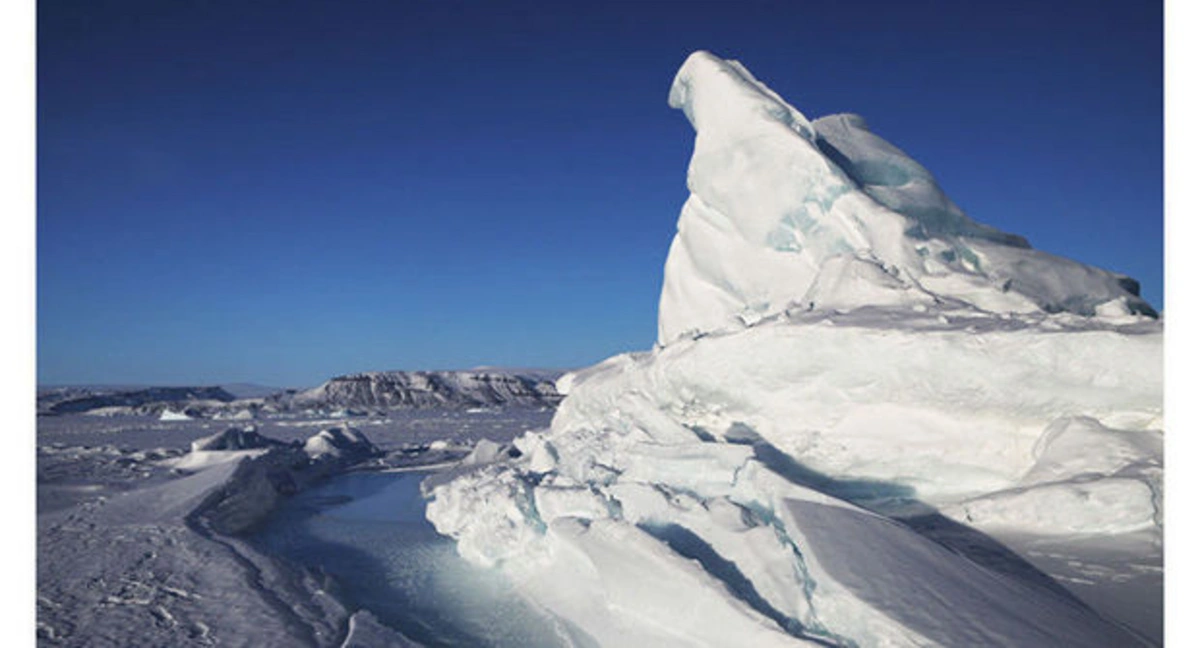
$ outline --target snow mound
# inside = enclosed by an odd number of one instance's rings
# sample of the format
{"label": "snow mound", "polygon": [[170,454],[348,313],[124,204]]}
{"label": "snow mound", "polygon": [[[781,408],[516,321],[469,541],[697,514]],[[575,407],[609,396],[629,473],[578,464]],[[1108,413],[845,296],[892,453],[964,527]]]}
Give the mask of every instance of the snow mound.
{"label": "snow mound", "polygon": [[254,411],[247,409],[241,409],[226,417],[230,420],[236,420],[240,421],[245,420],[254,420],[256,417]]}
{"label": "snow mound", "polygon": [[365,458],[378,453],[377,449],[361,432],[348,426],[328,428],[320,432],[306,440],[303,447],[304,452],[313,460],[331,459],[350,460]]}
{"label": "snow mound", "polygon": [[659,314],[659,344],[666,344],[683,337],[750,324],[793,307],[831,310],[886,303],[951,303],[992,313],[1068,312],[1100,317],[1156,314],[1139,296],[1136,280],[1031,249],[1025,239],[972,221],[945,195],[928,170],[871,131],[860,116],[838,114],[811,122],[737,63],[699,51],[688,58],[675,78],[669,96],[670,105],[683,111],[696,130],[695,148],[688,171],[689,197],[681,213],[666,264]]}
{"label": "snow mound", "polygon": [[325,430],[309,438],[303,446],[259,436],[255,432],[233,429],[201,441],[210,446],[254,446],[254,449],[196,450],[182,458],[181,463],[233,466],[232,473],[228,473],[220,488],[209,494],[191,515],[213,530],[226,535],[235,535],[253,528],[266,518],[283,497],[289,496],[317,481],[325,479],[379,454],[374,445],[359,431],[345,427]]}
{"label": "snow mound", "polygon": [[481,446],[479,461],[425,482],[428,518],[472,562],[502,569],[532,599],[601,645],[1124,646],[1141,642],[981,532],[999,529],[1082,538],[1136,530],[1161,539],[1162,328],[1124,277],[1031,250],[1021,238],[972,222],[940,191],[929,172],[847,115],[812,123],[737,64],[700,51],[686,60],[669,95],[697,129],[696,147],[687,178],[691,191],[666,263],[658,345],[652,352],[623,354],[557,379],[557,391],[566,394],[548,430],[531,431],[514,441],[515,453]]}
{"label": "snow mound", "polygon": [[212,435],[195,440],[191,443],[190,452],[176,459],[169,460],[165,463],[178,470],[187,471],[204,470],[218,465],[235,463],[245,458],[254,458],[260,456],[273,448],[287,446],[283,442],[260,435],[252,425],[244,428],[233,427]]}
{"label": "snow mound", "polygon": [[242,428],[233,427],[219,433],[193,441],[191,445],[191,452],[208,451],[230,451],[239,450],[262,449],[286,444],[277,440],[262,436],[255,427],[250,426]]}
{"label": "snow mound", "polygon": [[185,421],[192,420],[192,417],[182,412],[178,412],[168,409],[164,409],[160,415],[158,420],[165,421]]}
{"label": "snow mound", "polygon": [[958,519],[991,529],[1009,528],[1024,532],[1033,531],[1043,535],[1114,534],[1162,528],[1162,434],[1157,430],[1120,430],[1111,428],[1090,417],[1072,417],[1053,421],[1033,447],[1034,463],[1015,487],[968,500],[947,513]]}

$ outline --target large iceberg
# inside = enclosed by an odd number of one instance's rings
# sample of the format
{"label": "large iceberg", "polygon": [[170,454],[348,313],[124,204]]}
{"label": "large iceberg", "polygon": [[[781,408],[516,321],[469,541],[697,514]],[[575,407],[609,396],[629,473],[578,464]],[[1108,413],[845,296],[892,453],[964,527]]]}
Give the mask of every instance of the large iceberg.
{"label": "large iceberg", "polygon": [[687,179],[690,190],[666,264],[656,349],[618,356],[558,380],[558,390],[567,395],[548,430],[529,432],[515,441],[515,450],[428,484],[427,516],[467,560],[504,570],[526,596],[560,620],[565,643],[580,645],[1104,646],[1137,644],[1141,637],[1109,614],[1098,613],[988,535],[1008,532],[1048,538],[1135,537],[1152,548],[1161,546],[1161,324],[1130,278],[1033,250],[1024,239],[972,221],[944,194],[927,170],[847,114],[811,121],[736,63],[699,51],[687,59],[671,87],[669,102],[684,112],[698,133]]}
{"label": "large iceberg", "polygon": [[868,129],[863,118],[853,115],[836,115],[811,121],[752,76],[742,65],[700,51],[688,58],[670,89],[670,104],[684,112],[696,130],[695,148],[688,171],[689,196],[668,256],[659,313],[659,342],[665,344],[682,336],[724,329],[780,313],[789,308],[846,309],[864,305],[931,303],[971,307],[986,313],[1072,312],[1084,315],[1155,314],[1132,279],[1028,248],[1024,239],[975,222],[949,200],[926,169]]}

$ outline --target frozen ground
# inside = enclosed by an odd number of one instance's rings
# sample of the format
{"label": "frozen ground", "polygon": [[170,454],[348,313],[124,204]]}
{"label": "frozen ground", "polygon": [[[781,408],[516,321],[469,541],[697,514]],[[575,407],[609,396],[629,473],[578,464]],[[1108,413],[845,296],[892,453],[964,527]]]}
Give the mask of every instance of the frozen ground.
{"label": "frozen ground", "polygon": [[[452,541],[437,534],[426,521],[417,483],[426,472],[353,472],[316,483],[283,502],[276,513],[249,534],[221,535],[188,517],[207,494],[234,480],[235,461],[184,475],[171,469],[196,440],[228,428],[230,423],[65,416],[40,419],[38,466],[38,627],[39,645],[93,646],[234,645],[442,645],[535,646],[588,645],[584,633],[570,623],[547,615],[500,571],[480,568],[458,557]],[[972,559],[1050,590],[1062,584],[1095,609],[1125,621],[1153,639],[1160,637],[1161,556],[1134,534],[1121,541],[1025,536],[1004,540],[1015,552],[984,535],[940,517],[909,517],[907,524]],[[384,450],[398,456],[415,447],[466,446],[481,438],[505,443],[521,431],[546,427],[551,411],[517,410],[405,413],[361,427]],[[282,440],[305,440],[336,421],[296,420],[260,422],[259,431]],[[662,535],[668,544],[711,564],[714,557],[678,531]],[[425,450],[426,458],[436,460],[436,451]],[[879,547],[861,549],[877,555]]]}
{"label": "frozen ground", "polygon": [[[37,613],[39,645],[75,646],[150,646],[183,645],[269,646],[405,645],[405,641],[368,614],[357,614],[327,592],[333,585],[316,578],[293,563],[266,556],[241,539],[246,534],[217,532],[211,519],[193,514],[211,497],[258,492],[261,482],[237,474],[240,459],[262,451],[207,452],[207,467],[178,471],[173,468],[188,453],[192,442],[241,423],[202,421],[165,422],[149,418],[106,418],[70,415],[38,418]],[[359,419],[354,422],[384,453],[375,466],[458,459],[479,439],[507,440],[524,430],[546,426],[552,411],[512,408],[504,410],[399,412],[387,419]],[[292,419],[257,422],[260,433],[285,441],[301,441],[345,420]],[[251,497],[232,508],[252,509],[262,503]],[[305,475],[300,471],[292,473],[302,486]],[[227,455],[234,461],[216,462],[218,455]]]}

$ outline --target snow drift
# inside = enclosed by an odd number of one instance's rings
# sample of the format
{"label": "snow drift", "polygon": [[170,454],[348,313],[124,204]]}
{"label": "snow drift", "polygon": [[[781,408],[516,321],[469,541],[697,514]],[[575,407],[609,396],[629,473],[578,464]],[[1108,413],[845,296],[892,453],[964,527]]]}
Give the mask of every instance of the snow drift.
{"label": "snow drift", "polygon": [[[468,560],[504,569],[530,598],[599,645],[936,645],[1095,646],[1136,644],[1138,639],[1020,561],[973,560],[972,551],[992,540],[978,530],[1089,536],[1134,532],[1161,539],[1161,326],[1129,278],[1030,249],[1024,239],[974,222],[948,199],[926,169],[868,130],[860,117],[842,115],[811,121],[737,64],[700,51],[686,60],[670,91],[670,104],[683,111],[698,132],[687,181],[691,191],[667,259],[659,316],[659,345],[650,352],[621,355],[557,381],[566,397],[548,430],[527,433],[493,460],[429,485],[428,517]],[[949,547],[938,529],[973,535],[967,544]]]}

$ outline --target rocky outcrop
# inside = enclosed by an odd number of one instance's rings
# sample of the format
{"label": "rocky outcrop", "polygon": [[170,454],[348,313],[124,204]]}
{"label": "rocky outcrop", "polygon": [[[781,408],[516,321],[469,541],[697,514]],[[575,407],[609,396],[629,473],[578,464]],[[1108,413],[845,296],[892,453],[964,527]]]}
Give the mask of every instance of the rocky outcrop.
{"label": "rocky outcrop", "polygon": [[298,410],[353,408],[374,410],[385,409],[461,408],[516,405],[521,406],[555,406],[562,398],[555,388],[552,375],[512,373],[489,371],[426,371],[409,372],[395,371],[391,372],[369,372],[336,377],[313,389],[295,393],[285,393],[269,399],[269,403],[279,405],[281,409]]}

